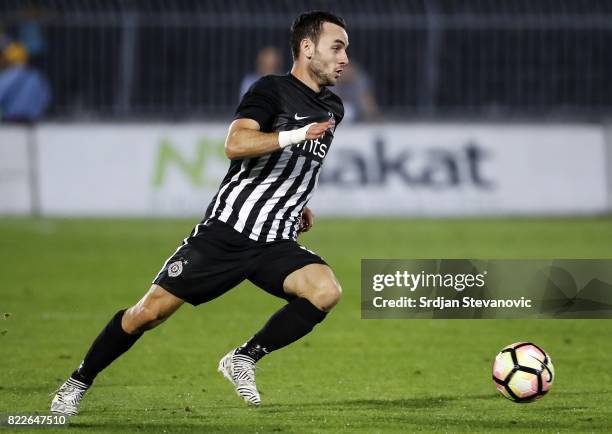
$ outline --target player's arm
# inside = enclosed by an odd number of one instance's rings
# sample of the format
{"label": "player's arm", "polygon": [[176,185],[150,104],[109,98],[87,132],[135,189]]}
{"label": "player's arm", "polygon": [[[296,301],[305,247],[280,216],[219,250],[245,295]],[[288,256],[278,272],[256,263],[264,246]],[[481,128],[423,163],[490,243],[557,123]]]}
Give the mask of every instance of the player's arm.
{"label": "player's arm", "polygon": [[231,124],[225,142],[225,153],[229,159],[236,159],[249,158],[271,153],[280,149],[286,146],[290,146],[311,139],[322,138],[326,130],[332,127],[333,123],[329,121],[318,123],[313,123],[301,128],[292,131],[265,133],[260,131],[260,126],[258,122],[252,119],[244,118],[234,120]]}

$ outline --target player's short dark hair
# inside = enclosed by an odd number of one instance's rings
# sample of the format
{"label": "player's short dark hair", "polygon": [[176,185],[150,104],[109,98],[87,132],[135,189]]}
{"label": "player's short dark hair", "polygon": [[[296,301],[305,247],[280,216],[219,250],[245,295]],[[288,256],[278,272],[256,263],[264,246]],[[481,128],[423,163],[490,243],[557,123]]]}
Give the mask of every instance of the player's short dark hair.
{"label": "player's short dark hair", "polygon": [[290,42],[293,59],[295,60],[299,57],[300,45],[301,40],[305,38],[309,38],[317,45],[322,29],[323,23],[328,22],[339,26],[346,29],[346,24],[344,19],[330,12],[324,11],[316,10],[303,13],[296,18],[292,24],[291,29],[291,35]]}

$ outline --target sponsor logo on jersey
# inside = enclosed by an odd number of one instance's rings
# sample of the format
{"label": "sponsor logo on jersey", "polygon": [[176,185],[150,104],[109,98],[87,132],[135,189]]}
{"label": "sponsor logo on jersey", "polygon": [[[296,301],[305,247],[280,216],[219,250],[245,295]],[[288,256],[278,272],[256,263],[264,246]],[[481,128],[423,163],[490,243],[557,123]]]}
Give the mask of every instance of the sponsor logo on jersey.
{"label": "sponsor logo on jersey", "polygon": [[300,153],[314,157],[316,160],[321,161],[325,158],[329,145],[330,144],[323,141],[326,139],[320,139],[309,139],[302,142],[298,144],[294,145],[294,149],[297,149],[301,151]]}

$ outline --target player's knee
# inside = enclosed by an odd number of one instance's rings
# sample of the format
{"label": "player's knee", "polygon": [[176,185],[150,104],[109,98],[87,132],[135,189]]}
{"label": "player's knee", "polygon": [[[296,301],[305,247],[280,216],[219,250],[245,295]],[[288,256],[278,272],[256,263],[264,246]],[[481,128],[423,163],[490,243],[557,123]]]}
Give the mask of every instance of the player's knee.
{"label": "player's knee", "polygon": [[158,325],[166,319],[160,311],[150,307],[140,305],[136,305],[126,311],[122,323],[123,328],[126,332],[131,334],[152,329]]}
{"label": "player's knee", "polygon": [[338,282],[330,279],[325,279],[317,284],[316,288],[311,293],[311,297],[309,297],[309,301],[319,309],[326,312],[330,311],[340,300],[342,295],[342,289]]}

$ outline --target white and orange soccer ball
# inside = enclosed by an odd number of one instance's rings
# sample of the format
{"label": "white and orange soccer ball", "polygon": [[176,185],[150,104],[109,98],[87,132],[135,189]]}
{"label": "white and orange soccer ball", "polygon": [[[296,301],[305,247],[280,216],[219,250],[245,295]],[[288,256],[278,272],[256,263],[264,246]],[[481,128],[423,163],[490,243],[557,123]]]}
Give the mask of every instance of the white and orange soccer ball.
{"label": "white and orange soccer ball", "polygon": [[498,391],[505,397],[515,402],[523,403],[538,400],[549,391],[555,378],[554,366],[549,355],[541,348],[535,344],[528,342],[518,342],[507,346],[500,351],[494,360],[492,376]]}

